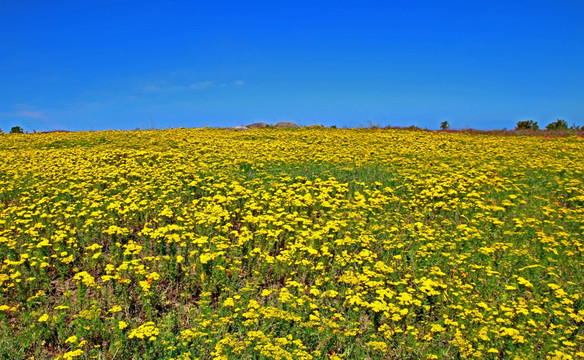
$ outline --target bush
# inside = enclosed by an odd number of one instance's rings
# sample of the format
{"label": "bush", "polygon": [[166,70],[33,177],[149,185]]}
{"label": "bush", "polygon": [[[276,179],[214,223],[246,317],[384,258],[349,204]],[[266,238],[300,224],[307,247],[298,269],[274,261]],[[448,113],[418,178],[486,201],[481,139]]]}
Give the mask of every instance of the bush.
{"label": "bush", "polygon": [[22,134],[24,133],[23,129],[19,126],[14,126],[13,128],[12,126],[10,133],[13,134]]}
{"label": "bush", "polygon": [[441,123],[440,127],[442,130],[446,130],[450,129],[450,125],[449,125],[448,121],[444,121],[442,122]]}
{"label": "bush", "polygon": [[532,120],[527,120],[523,121],[519,121],[516,126],[516,130],[538,130],[539,128],[538,124]]}
{"label": "bush", "polygon": [[566,121],[562,119],[557,119],[556,121],[551,123],[546,126],[546,129],[551,130],[566,130],[568,129],[568,125]]}

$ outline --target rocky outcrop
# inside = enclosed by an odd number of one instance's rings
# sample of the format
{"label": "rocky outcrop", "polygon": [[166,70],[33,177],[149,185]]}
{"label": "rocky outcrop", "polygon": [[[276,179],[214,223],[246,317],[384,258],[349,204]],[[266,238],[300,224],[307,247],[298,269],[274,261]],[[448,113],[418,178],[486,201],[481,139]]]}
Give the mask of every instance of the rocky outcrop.
{"label": "rocky outcrop", "polygon": [[247,125],[246,127],[250,129],[263,128],[268,126],[268,124],[264,122],[257,122]]}
{"label": "rocky outcrop", "polygon": [[275,124],[276,129],[277,128],[294,128],[299,127],[298,125],[292,122],[279,122]]}

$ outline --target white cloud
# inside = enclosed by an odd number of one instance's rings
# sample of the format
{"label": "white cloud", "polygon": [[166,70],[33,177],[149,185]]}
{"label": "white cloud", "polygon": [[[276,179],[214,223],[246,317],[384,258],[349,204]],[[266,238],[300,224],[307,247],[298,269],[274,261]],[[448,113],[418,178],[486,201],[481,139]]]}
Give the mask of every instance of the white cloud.
{"label": "white cloud", "polygon": [[155,85],[149,85],[143,89],[147,92],[171,92],[182,91],[187,89],[187,87],[183,86],[170,86],[162,87]]}
{"label": "white cloud", "polygon": [[145,87],[144,88],[143,90],[147,92],[156,92],[160,91],[160,88],[157,86],[153,85],[149,85]]}
{"label": "white cloud", "polygon": [[16,111],[16,116],[30,118],[34,119],[38,119],[45,118],[46,117],[43,111],[18,111],[17,113]]}
{"label": "white cloud", "polygon": [[166,86],[150,85],[146,86],[143,90],[147,92],[155,92],[159,93],[172,92],[176,92],[192,90],[201,90],[206,88],[212,85],[214,83],[211,81],[204,81],[187,85],[189,86],[173,85]]}
{"label": "white cloud", "polygon": [[236,80],[238,81],[234,81],[234,85],[239,86],[241,86],[245,84],[246,83],[242,80]]}
{"label": "white cloud", "polygon": [[42,119],[46,118],[46,116],[43,111],[31,111],[24,110],[22,111],[6,112],[0,113],[0,116],[5,117],[16,117],[34,119]]}
{"label": "white cloud", "polygon": [[211,81],[205,81],[201,82],[198,82],[190,85],[189,88],[193,90],[201,90],[206,88],[212,85],[214,83]]}
{"label": "white cloud", "polygon": [[36,106],[34,106],[24,103],[13,104],[13,108],[18,111],[21,110],[26,111],[31,110],[35,110],[36,108]]}

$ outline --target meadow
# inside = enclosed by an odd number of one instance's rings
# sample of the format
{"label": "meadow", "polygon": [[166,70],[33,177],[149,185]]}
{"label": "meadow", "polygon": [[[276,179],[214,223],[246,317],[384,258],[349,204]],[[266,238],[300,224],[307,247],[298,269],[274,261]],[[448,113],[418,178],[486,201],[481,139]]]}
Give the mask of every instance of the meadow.
{"label": "meadow", "polygon": [[515,136],[402,130],[301,128],[236,131],[221,129],[189,129],[0,135],[0,359],[565,359],[584,359],[584,137]]}

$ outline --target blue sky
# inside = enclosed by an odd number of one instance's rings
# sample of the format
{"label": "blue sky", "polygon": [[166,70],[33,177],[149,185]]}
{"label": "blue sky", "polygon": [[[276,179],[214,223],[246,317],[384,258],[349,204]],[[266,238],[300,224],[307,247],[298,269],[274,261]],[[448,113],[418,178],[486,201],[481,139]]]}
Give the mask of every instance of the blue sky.
{"label": "blue sky", "polygon": [[0,128],[5,132],[17,124],[27,130],[84,130],[224,126],[233,126],[257,122],[294,121],[303,125],[319,124],[352,127],[375,125],[437,127],[446,120],[455,128],[513,128],[518,120],[534,119],[542,126],[558,118],[584,126],[584,4],[583,0],[443,1],[155,1],[54,1],[0,0]]}

